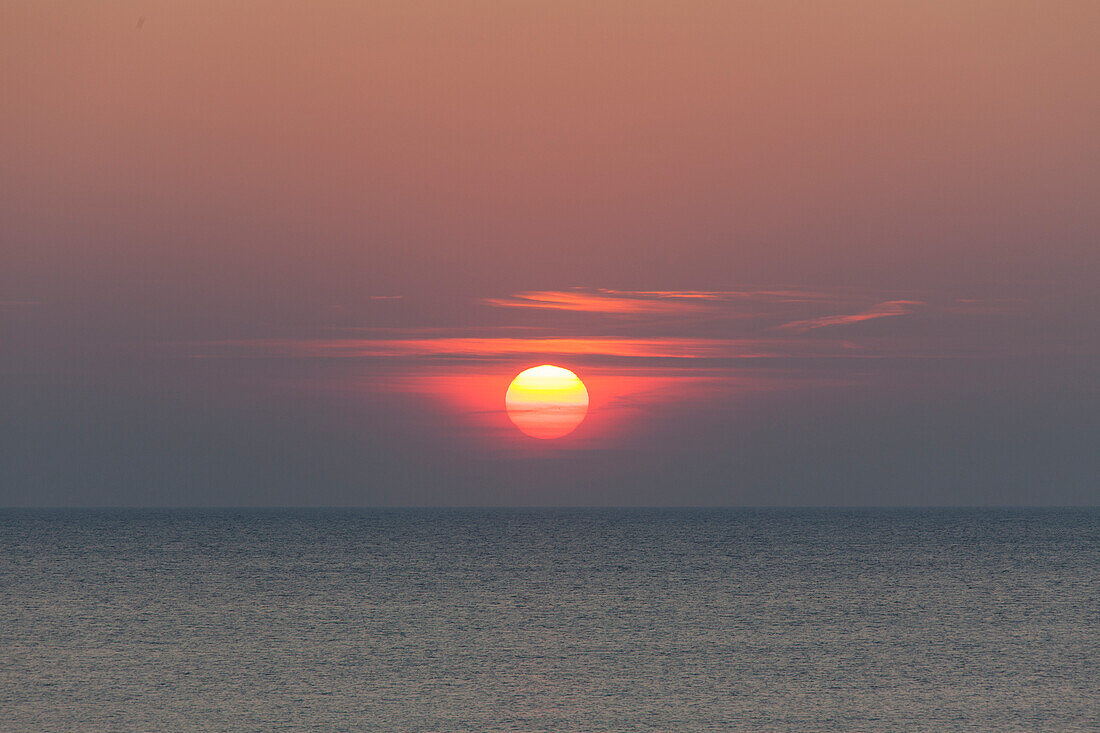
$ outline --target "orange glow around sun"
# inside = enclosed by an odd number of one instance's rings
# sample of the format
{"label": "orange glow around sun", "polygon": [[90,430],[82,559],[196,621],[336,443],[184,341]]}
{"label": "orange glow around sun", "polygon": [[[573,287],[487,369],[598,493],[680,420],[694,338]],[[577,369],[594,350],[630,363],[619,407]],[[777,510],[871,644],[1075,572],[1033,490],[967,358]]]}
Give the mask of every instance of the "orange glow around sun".
{"label": "orange glow around sun", "polygon": [[585,385],[572,371],[552,365],[541,365],[523,371],[514,378],[507,391],[505,402],[509,418],[524,433],[534,438],[545,439],[559,438],[572,432],[585,418],[589,403],[589,396]]}

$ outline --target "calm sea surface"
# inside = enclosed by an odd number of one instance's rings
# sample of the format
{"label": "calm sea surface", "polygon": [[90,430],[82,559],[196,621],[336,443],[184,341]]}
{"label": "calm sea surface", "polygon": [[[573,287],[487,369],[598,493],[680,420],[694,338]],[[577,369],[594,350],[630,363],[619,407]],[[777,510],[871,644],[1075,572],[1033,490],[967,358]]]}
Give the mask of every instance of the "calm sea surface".
{"label": "calm sea surface", "polygon": [[0,729],[4,731],[649,731],[1100,730],[1100,510],[789,510],[0,511]]}

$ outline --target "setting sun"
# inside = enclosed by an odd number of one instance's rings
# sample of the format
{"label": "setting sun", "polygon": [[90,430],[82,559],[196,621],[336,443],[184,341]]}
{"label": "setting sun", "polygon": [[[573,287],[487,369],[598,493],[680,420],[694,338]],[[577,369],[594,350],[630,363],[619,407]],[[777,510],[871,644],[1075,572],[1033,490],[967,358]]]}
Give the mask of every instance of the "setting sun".
{"label": "setting sun", "polygon": [[570,433],[584,420],[589,402],[588,392],[584,384],[572,371],[552,365],[542,365],[525,370],[515,377],[508,388],[505,400],[509,417],[522,432],[534,438],[549,439],[561,437]]}

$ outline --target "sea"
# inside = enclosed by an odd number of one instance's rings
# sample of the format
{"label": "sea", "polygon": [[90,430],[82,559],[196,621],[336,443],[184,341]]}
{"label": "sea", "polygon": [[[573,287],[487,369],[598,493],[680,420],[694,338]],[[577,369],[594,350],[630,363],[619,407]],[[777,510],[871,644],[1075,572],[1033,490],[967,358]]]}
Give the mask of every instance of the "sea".
{"label": "sea", "polygon": [[0,510],[0,732],[112,731],[675,732],[708,731],[1100,731],[1100,509],[797,509]]}

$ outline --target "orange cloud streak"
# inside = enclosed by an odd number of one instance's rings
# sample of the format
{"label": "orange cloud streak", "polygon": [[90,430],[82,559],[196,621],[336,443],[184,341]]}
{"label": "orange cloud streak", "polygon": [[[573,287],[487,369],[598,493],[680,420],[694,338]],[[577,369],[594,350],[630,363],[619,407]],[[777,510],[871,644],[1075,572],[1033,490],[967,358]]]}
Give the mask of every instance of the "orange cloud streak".
{"label": "orange cloud streak", "polygon": [[746,290],[712,291],[679,290],[639,291],[601,289],[594,291],[578,290],[518,292],[505,298],[488,298],[482,302],[497,307],[563,310],[620,315],[694,313],[707,311],[731,302],[812,303],[837,297],[823,293],[795,290]]}
{"label": "orange cloud streak", "polygon": [[925,303],[919,301],[897,300],[878,304],[869,309],[856,314],[828,316],[791,322],[779,326],[780,329],[800,333],[818,328],[844,325],[881,318],[898,316],[910,314]]}
{"label": "orange cloud streak", "polygon": [[626,339],[593,338],[568,339],[558,338],[436,338],[432,339],[334,339],[221,341],[217,345],[257,350],[272,355],[307,357],[494,357],[544,354],[584,356],[589,355],[644,358],[746,358],[778,355],[779,347],[790,344],[784,341],[676,338]]}
{"label": "orange cloud streak", "polygon": [[519,293],[505,298],[489,298],[482,302],[499,307],[548,309],[615,314],[675,313],[698,312],[704,308],[696,304],[662,301],[649,298],[625,297],[600,293],[588,293],[576,291],[536,291]]}

